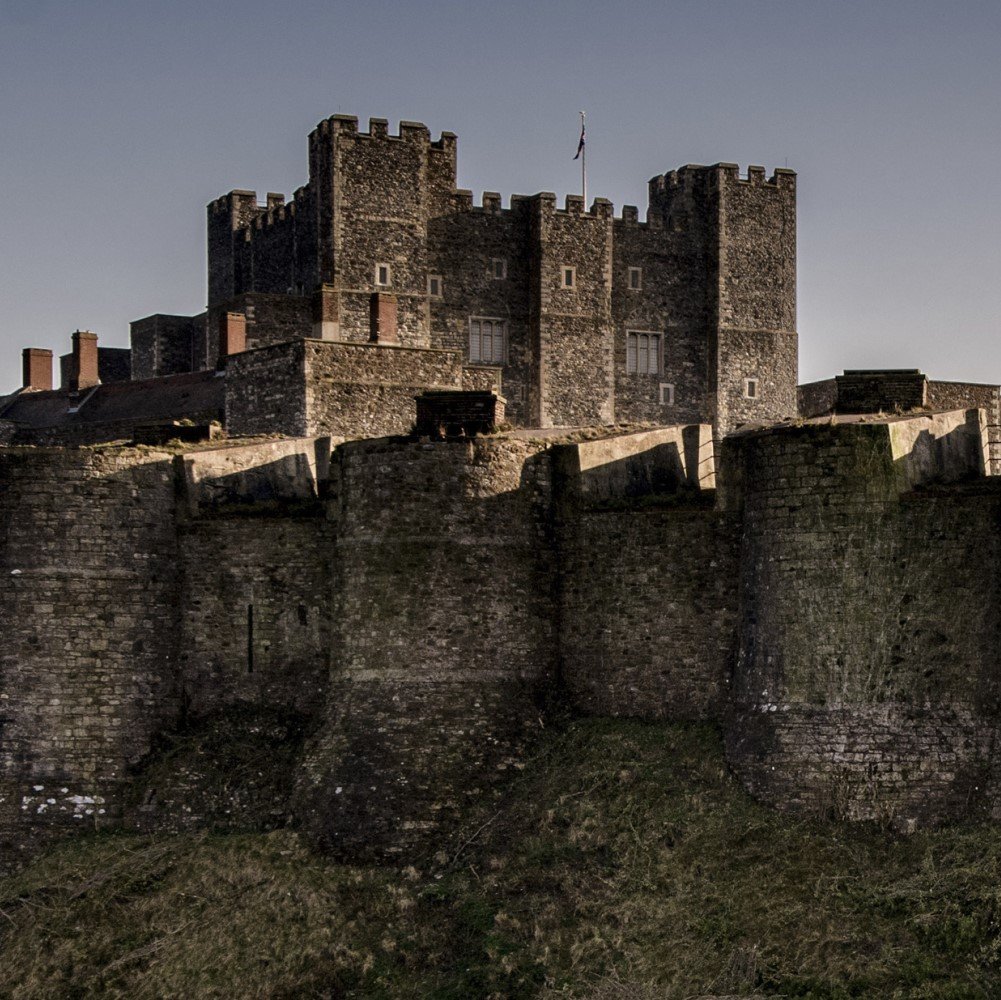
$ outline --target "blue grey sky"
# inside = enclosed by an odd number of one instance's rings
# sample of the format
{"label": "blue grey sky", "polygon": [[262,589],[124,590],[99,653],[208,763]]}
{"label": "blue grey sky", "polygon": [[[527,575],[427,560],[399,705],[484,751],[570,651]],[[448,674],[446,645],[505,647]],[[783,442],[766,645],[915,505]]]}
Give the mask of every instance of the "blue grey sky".
{"label": "blue grey sky", "polygon": [[205,302],[204,204],[234,187],[290,192],[306,180],[306,135],[319,120],[335,112],[418,121],[459,134],[459,184],[479,192],[578,191],[577,110],[588,111],[589,194],[644,208],[647,178],[685,163],[728,161],[792,168],[799,172],[799,315],[801,381],[826,377],[846,367],[920,367],[936,377],[1001,382],[1001,3],[870,0],[683,0],[679,2],[479,2],[263,0],[0,0],[0,184],[5,195],[0,224],[0,392],[19,384],[22,345],[66,351],[73,328],[92,328],[106,346],[128,344],[128,321],[155,312],[197,313]]}

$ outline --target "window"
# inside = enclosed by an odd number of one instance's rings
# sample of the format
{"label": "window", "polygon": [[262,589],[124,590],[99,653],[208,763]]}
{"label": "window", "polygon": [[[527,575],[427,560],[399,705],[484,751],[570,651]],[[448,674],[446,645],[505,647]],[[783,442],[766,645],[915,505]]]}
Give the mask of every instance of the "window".
{"label": "window", "polygon": [[498,258],[492,258],[490,261],[489,272],[492,279],[499,280],[504,280],[507,276],[507,264],[506,259]]}
{"label": "window", "polygon": [[471,363],[490,364],[504,364],[506,359],[506,321],[499,319],[474,317],[470,319],[469,336],[469,359]]}
{"label": "window", "polygon": [[375,277],[375,284],[382,287],[387,287],[391,285],[391,268],[389,264],[383,263],[376,264]]}
{"label": "window", "polygon": [[661,370],[661,335],[656,333],[627,332],[627,352],[626,367],[628,373],[645,374],[659,374]]}
{"label": "window", "polygon": [[659,387],[660,395],[660,403],[663,405],[674,405],[675,401],[675,394],[674,385],[662,383]]}
{"label": "window", "polygon": [[574,289],[576,282],[575,267],[565,265],[561,267],[561,287],[567,289]]}
{"label": "window", "polygon": [[756,378],[748,378],[744,380],[744,389],[743,394],[746,399],[759,399],[759,380]]}
{"label": "window", "polygon": [[428,295],[433,298],[441,298],[442,294],[442,278],[438,275],[429,275],[428,280]]}
{"label": "window", "polygon": [[642,290],[642,268],[636,267],[628,267],[628,288],[631,290]]}

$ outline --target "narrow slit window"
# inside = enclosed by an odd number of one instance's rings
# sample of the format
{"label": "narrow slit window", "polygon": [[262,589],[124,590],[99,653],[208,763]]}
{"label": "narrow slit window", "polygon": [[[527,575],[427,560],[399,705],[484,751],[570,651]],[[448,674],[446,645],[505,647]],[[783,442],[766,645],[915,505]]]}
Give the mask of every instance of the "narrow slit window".
{"label": "narrow slit window", "polygon": [[247,674],[253,674],[254,670],[254,613],[253,604],[247,605]]}
{"label": "narrow slit window", "polygon": [[749,378],[744,380],[744,390],[743,394],[746,399],[756,399],[760,398],[760,393],[759,380],[756,378]]}
{"label": "narrow slit window", "polygon": [[663,405],[674,405],[675,401],[675,388],[673,384],[667,384],[663,383],[659,385],[660,391],[660,403]]}
{"label": "narrow slit window", "polygon": [[490,262],[489,273],[494,280],[504,280],[507,276],[507,263],[506,259],[498,258],[491,258]]}
{"label": "narrow slit window", "polygon": [[576,287],[576,277],[575,268],[571,266],[563,266],[561,269],[561,284],[564,289],[572,289]]}
{"label": "narrow slit window", "polygon": [[430,275],[428,278],[428,295],[432,298],[441,298],[442,294],[442,279],[440,275]]}
{"label": "narrow slit window", "polygon": [[385,263],[376,264],[376,285],[383,287],[390,287],[392,274],[390,265]]}
{"label": "narrow slit window", "polygon": [[638,267],[628,267],[628,288],[631,290],[642,290],[642,268]]}

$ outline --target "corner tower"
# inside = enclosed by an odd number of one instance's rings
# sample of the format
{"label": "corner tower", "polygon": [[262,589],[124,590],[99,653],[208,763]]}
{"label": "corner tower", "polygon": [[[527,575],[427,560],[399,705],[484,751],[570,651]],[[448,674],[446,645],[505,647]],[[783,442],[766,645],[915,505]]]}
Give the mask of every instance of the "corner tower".
{"label": "corner tower", "polygon": [[386,119],[370,119],[368,132],[359,131],[356,117],[337,115],[322,122],[309,136],[310,188],[313,194],[317,239],[317,269],[324,300],[324,336],[345,340],[367,340],[370,332],[370,307],[372,290],[396,297],[398,341],[405,346],[425,347],[430,345],[428,314],[428,221],[449,211],[456,182],[456,138],[451,132],[432,142],[428,128],[420,123],[401,121],[398,135],[390,135]]}
{"label": "corner tower", "polygon": [[[718,434],[725,434],[743,422],[765,422],[795,415],[798,355],[796,325],[796,175],[792,170],[778,169],[767,179],[764,168],[750,165],[744,178],[735,164],[723,163],[709,167],[689,166],[650,180],[650,213],[668,234],[682,233],[691,258],[705,255],[699,265],[703,275],[705,296],[701,303],[707,336],[706,377],[710,410],[705,416],[713,421]],[[689,284],[689,298],[698,288]]]}

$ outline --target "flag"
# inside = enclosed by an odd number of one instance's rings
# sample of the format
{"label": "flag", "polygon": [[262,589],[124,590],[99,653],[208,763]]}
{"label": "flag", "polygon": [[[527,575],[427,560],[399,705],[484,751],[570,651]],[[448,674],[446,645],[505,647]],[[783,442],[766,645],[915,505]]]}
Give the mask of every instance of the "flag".
{"label": "flag", "polygon": [[573,159],[575,160],[579,158],[584,150],[585,146],[585,125],[582,119],[580,136],[576,154]]}

